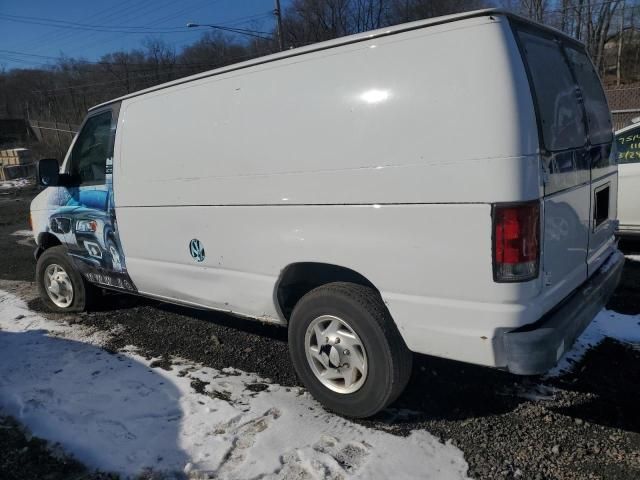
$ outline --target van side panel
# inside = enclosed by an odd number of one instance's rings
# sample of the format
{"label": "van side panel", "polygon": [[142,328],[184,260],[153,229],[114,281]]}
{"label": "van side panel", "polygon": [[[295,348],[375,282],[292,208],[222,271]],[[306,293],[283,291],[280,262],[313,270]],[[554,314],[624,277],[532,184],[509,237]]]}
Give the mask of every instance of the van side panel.
{"label": "van side panel", "polygon": [[[501,285],[500,296],[513,302],[495,302],[496,294],[490,282],[478,283],[477,278],[492,278],[491,243],[491,209],[489,205],[290,206],[246,206],[146,208],[143,216],[129,207],[119,210],[120,230],[139,233],[128,237],[125,246],[129,270],[141,292],[174,301],[232,312],[275,322],[283,321],[274,299],[278,278],[285,266],[298,262],[321,262],[347,267],[370,279],[379,290],[408,345],[412,350],[493,365],[495,361],[491,338],[495,324],[514,327],[533,321],[542,312],[530,310],[516,299],[535,297],[540,288],[539,282]],[[190,257],[189,242],[194,236],[202,240],[206,253],[205,261],[197,263]]]}
{"label": "van side panel", "polygon": [[[141,291],[255,316],[265,316],[279,320],[272,296],[281,270],[295,262],[320,262],[348,267],[370,279],[383,292],[420,296],[429,291],[435,298],[483,301],[489,288],[475,285],[473,279],[492,275],[491,255],[487,253],[478,258],[476,247],[490,253],[490,207],[486,205],[456,205],[364,206],[297,206],[175,207],[145,209],[145,215],[138,215],[134,209],[123,209],[119,219],[122,231],[132,229],[145,235],[132,235],[126,245],[128,266],[135,270],[136,283]],[[206,259],[199,265],[190,257],[189,242],[195,236],[204,243]],[[458,288],[453,291],[436,271],[456,280]],[[474,248],[470,248],[467,233],[472,231],[484,234],[473,239]]]}
{"label": "van side panel", "polygon": [[279,61],[172,87],[124,101],[121,116],[118,206],[125,207],[164,205],[415,203],[515,201],[540,198],[537,130],[528,82],[506,18],[483,17],[423,29]]}
{"label": "van side panel", "polygon": [[[491,202],[537,200],[542,191],[535,117],[527,78],[507,19],[495,16],[466,20],[345,46],[187,83],[123,101],[115,162],[117,212],[128,269],[140,292],[165,299],[224,310],[268,320],[281,321],[274,297],[279,275],[292,262],[318,262],[345,266],[364,276],[378,288],[410,349],[493,366],[502,360],[493,343],[496,326],[514,327],[534,321],[542,313],[533,302],[542,289],[539,279],[527,283],[499,284],[492,282]],[[207,257],[198,263],[189,255],[190,240],[199,239]]]}

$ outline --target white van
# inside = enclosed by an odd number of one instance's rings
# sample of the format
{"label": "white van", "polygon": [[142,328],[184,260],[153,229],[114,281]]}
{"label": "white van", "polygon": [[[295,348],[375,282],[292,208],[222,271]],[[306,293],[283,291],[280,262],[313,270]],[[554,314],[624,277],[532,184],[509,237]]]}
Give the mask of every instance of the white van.
{"label": "white van", "polygon": [[619,178],[618,203],[618,216],[619,222],[618,235],[626,237],[640,238],[640,123],[636,123],[623,128],[615,133],[615,145],[614,149],[618,164]]}
{"label": "white van", "polygon": [[326,42],[222,68],[135,93],[92,108],[60,169],[54,159],[39,162],[40,183],[51,186],[33,200],[31,214],[38,250],[37,280],[44,302],[55,311],[77,311],[86,308],[97,287],[126,291],[182,305],[218,310],[288,326],[291,356],[301,382],[328,408],[354,418],[371,416],[397,398],[409,380],[413,351],[503,369],[518,374],[539,374],[552,367],[605,303],[618,283],[624,259],[615,245],[617,168],[611,159],[612,127],[603,90],[583,45],[556,31],[499,11],[486,10],[406,24]]}

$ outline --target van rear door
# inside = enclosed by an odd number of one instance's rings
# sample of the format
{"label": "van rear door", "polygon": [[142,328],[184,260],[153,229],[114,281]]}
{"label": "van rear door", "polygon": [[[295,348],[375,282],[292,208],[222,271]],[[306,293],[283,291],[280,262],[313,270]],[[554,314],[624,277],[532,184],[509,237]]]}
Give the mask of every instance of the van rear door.
{"label": "van rear door", "polygon": [[615,245],[615,233],[617,213],[617,167],[615,157],[611,155],[613,138],[613,132],[609,108],[600,80],[593,65],[585,51],[566,44],[565,51],[575,78],[580,90],[580,98],[587,122],[588,140],[589,147],[586,153],[590,169],[591,191],[591,201],[588,254],[587,258],[588,276],[592,275],[610,254]]}
{"label": "van rear door", "polygon": [[552,32],[526,24],[516,24],[515,29],[529,79],[537,117],[540,142],[540,154],[544,176],[544,196],[543,203],[544,219],[542,243],[543,247],[542,270],[544,289],[554,289],[559,297],[565,296],[587,279],[605,258],[613,243],[612,235],[615,216],[615,166],[608,165],[611,145],[611,121],[600,83],[582,46]]}

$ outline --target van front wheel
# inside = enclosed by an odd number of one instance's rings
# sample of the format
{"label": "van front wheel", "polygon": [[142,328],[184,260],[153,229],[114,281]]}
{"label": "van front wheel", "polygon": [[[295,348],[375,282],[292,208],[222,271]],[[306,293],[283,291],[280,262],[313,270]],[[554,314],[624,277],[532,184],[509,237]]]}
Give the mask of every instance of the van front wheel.
{"label": "van front wheel", "polygon": [[330,410],[346,416],[362,418],[371,416],[383,409],[397,398],[406,386],[411,372],[412,354],[407,348],[380,296],[374,289],[361,285],[343,282],[335,282],[317,288],[308,293],[296,304],[291,317],[289,328],[289,349],[294,366],[301,381],[314,397]]}
{"label": "van front wheel", "polygon": [[73,266],[67,255],[65,247],[57,246],[48,249],[39,257],[36,269],[36,282],[41,299],[49,310],[57,312],[77,312],[85,310],[96,296],[97,288],[85,281]]}

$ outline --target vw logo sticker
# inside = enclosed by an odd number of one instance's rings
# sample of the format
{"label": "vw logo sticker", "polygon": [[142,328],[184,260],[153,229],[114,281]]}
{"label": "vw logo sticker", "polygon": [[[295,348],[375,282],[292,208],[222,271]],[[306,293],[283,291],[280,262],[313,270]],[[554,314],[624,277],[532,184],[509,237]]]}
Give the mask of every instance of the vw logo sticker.
{"label": "vw logo sticker", "polygon": [[189,246],[190,253],[193,259],[197,262],[202,262],[205,258],[205,251],[203,246],[201,242],[197,239],[191,239]]}

